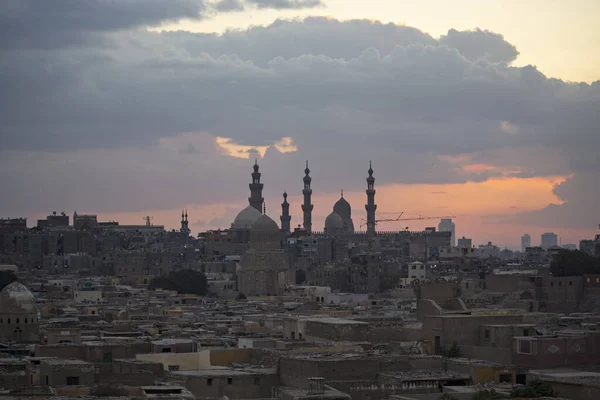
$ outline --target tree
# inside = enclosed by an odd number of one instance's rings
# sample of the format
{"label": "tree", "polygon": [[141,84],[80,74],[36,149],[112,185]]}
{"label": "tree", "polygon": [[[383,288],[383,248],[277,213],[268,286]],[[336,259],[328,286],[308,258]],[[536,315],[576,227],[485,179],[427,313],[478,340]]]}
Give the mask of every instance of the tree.
{"label": "tree", "polygon": [[168,276],[161,276],[152,279],[149,284],[149,289],[154,289],[159,288],[167,290],[174,290],[181,294],[194,294],[204,296],[207,292],[207,280],[205,274],[194,270],[187,269],[185,270],[172,271]]}
{"label": "tree", "polygon": [[306,281],[306,274],[305,270],[301,269],[297,269],[299,270],[296,270],[295,280],[296,284],[300,285]]}
{"label": "tree", "polygon": [[585,274],[600,274],[600,258],[592,256],[584,252],[577,250],[560,250],[554,255],[550,266],[550,270],[553,275],[558,277],[567,276],[581,276]]}
{"label": "tree", "polygon": [[528,382],[525,387],[516,388],[511,392],[511,396],[514,397],[532,398],[541,397],[554,397],[556,394],[554,390],[550,384],[542,381],[538,379],[535,379]]}
{"label": "tree", "polygon": [[96,397],[124,397],[129,395],[128,391],[125,388],[116,386],[108,385],[99,385],[91,390],[90,394]]}
{"label": "tree", "polygon": [[448,348],[443,349],[442,351],[442,355],[449,358],[457,358],[461,357],[462,353],[460,348],[457,344],[456,342],[453,342],[452,346]]}
{"label": "tree", "polygon": [[5,271],[0,271],[0,291],[13,282],[17,281],[18,279],[14,273],[13,271],[7,270],[3,270]]}

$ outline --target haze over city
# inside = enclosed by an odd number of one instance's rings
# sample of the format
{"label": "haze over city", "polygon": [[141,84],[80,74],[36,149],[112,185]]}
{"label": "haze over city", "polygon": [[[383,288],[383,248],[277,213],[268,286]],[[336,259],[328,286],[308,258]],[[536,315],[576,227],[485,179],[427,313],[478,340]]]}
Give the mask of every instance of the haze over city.
{"label": "haze over city", "polygon": [[[302,180],[306,160],[310,160],[314,208],[313,223],[320,230],[341,190],[352,207],[356,224],[365,217],[365,180],[370,160],[377,179],[377,217],[454,215],[457,236],[473,237],[473,242],[520,248],[521,234],[529,233],[535,246],[543,232],[555,231],[564,243],[576,243],[597,233],[597,200],[600,193],[599,163],[600,57],[599,3],[595,1],[392,1],[350,2],[339,0],[224,0],[213,3],[199,0],[92,2],[69,1],[53,2],[8,0],[0,6],[2,60],[0,122],[0,177],[3,196],[1,217],[27,217],[31,225],[53,210],[97,214],[103,219],[139,225],[146,214],[167,228],[178,228],[181,209],[188,209],[192,232],[228,227],[247,202],[251,168],[256,157],[260,165],[267,213],[275,217],[281,213],[282,193],[287,190],[293,227],[302,223]],[[438,221],[381,222],[380,230],[422,229]]]}

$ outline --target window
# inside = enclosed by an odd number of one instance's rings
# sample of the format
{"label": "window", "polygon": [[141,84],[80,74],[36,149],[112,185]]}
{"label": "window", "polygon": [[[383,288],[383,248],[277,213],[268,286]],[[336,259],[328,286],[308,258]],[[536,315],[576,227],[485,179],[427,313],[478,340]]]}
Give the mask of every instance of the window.
{"label": "window", "polygon": [[254,381],[254,385],[260,385],[260,378],[258,377],[256,377],[252,380]]}
{"label": "window", "polygon": [[227,384],[230,385],[232,384],[232,378],[227,378]]}
{"label": "window", "polygon": [[590,283],[590,278],[588,278],[590,277],[586,278],[586,282],[589,283]]}
{"label": "window", "polygon": [[559,286],[562,286],[562,281],[559,281]]}
{"label": "window", "polygon": [[20,323],[20,320],[17,316],[16,321],[17,324]]}
{"label": "window", "polygon": [[532,340],[526,339],[522,340],[518,340],[517,345],[517,353],[522,354],[532,354]]}
{"label": "window", "polygon": [[554,282],[551,282],[550,285],[551,286],[553,287],[554,286]]}
{"label": "window", "polygon": [[207,381],[207,386],[212,386],[213,382],[212,378],[208,378]]}
{"label": "window", "polygon": [[572,286],[572,281],[569,281],[569,286]]}
{"label": "window", "polygon": [[490,336],[490,332],[487,328],[484,332],[484,336],[486,340],[489,340]]}
{"label": "window", "polygon": [[111,363],[112,361],[112,353],[108,352],[110,353],[104,353],[103,356],[103,362],[106,363]]}
{"label": "window", "polygon": [[168,368],[169,371],[179,371],[180,366],[178,365],[169,365]]}
{"label": "window", "polygon": [[79,385],[80,380],[79,377],[66,377],[66,385],[69,386]]}
{"label": "window", "polygon": [[161,351],[163,353],[171,353],[171,348],[167,347],[163,347]]}

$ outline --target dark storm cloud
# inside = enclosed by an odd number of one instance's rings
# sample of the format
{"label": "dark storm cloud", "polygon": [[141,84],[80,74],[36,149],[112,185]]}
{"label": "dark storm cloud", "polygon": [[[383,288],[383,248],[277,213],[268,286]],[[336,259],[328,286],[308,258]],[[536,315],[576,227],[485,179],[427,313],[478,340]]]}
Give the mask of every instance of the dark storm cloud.
{"label": "dark storm cloud", "polygon": [[32,0],[3,0],[0,6],[0,48],[45,48],[60,47],[72,44],[81,44],[100,39],[97,33],[134,28],[138,26],[154,25],[183,18],[197,19],[205,9],[204,0],[122,0],[118,1],[102,0],[66,0],[54,1]]}
{"label": "dark storm cloud", "polygon": [[[141,198],[145,209],[177,207],[185,200],[209,204],[245,198],[250,160],[232,159],[216,151],[214,136],[226,137],[251,148],[273,144],[283,137],[291,137],[299,152],[283,154],[270,148],[261,164],[267,181],[266,196],[276,196],[295,179],[300,185],[304,160],[310,158],[316,191],[364,189],[367,161],[373,159],[378,185],[389,183],[447,183],[486,179],[501,174],[496,170],[469,172],[439,156],[468,155],[473,163],[492,163],[517,171],[513,175],[575,174],[573,179],[556,190],[568,204],[576,204],[599,190],[592,177],[597,169],[599,85],[574,84],[548,78],[533,67],[510,67],[518,52],[500,36],[486,31],[452,32],[438,40],[414,28],[367,21],[339,21],[322,18],[276,22],[269,26],[211,35],[183,32],[155,33],[132,29],[185,17],[202,17],[203,2],[177,1],[168,10],[158,1],[143,2],[149,9],[134,2],[79,2],[65,15],[42,16],[49,2],[34,10],[35,2],[12,2],[2,6],[3,31],[15,39],[0,61],[0,138],[2,145],[0,177],[9,196],[2,201],[7,210],[31,212],[60,202],[84,203],[91,208],[108,211],[139,209]],[[95,42],[69,46],[86,32],[94,34]],[[25,32],[24,26],[40,19],[38,33]],[[586,205],[562,210],[584,216]],[[46,52],[46,38],[52,38],[55,49]],[[93,14],[103,21],[82,23]],[[90,180],[95,181],[95,191],[88,190]],[[544,215],[531,215],[532,220],[542,220]],[[106,21],[115,12],[116,20]]]}

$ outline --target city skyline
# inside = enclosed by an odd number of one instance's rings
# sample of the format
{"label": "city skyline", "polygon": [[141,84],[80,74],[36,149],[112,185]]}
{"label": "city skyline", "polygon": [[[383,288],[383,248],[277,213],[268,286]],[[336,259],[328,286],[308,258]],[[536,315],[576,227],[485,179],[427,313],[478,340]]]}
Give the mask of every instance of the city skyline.
{"label": "city skyline", "polygon": [[[6,14],[11,21],[0,43],[5,52],[0,130],[0,176],[5,194],[0,217],[28,217],[31,223],[54,210],[90,212],[126,223],[138,223],[144,215],[153,215],[156,223],[177,229],[180,209],[189,209],[191,231],[228,227],[247,197],[248,170],[256,156],[261,164],[267,213],[278,220],[283,191],[288,191],[292,228],[301,223],[302,181],[305,160],[310,159],[315,226],[322,226],[342,188],[358,223],[364,217],[366,165],[372,159],[377,174],[377,214],[456,215],[456,236],[518,249],[523,231],[535,238],[554,230],[567,243],[595,236],[597,228],[595,199],[599,197],[597,111],[600,107],[598,30],[592,18],[600,4],[582,0],[565,4],[543,2],[491,1],[484,8],[471,0],[454,3],[430,0],[427,7],[396,2],[352,3],[337,1],[236,1],[237,9],[219,8],[216,2],[177,0],[168,9],[153,3],[128,8],[119,3],[81,3],[74,20],[61,3],[49,6],[28,3]],[[411,222],[410,229],[437,226],[437,221]],[[403,229],[398,224],[383,223],[379,230]],[[529,18],[536,11],[544,18]]]}

